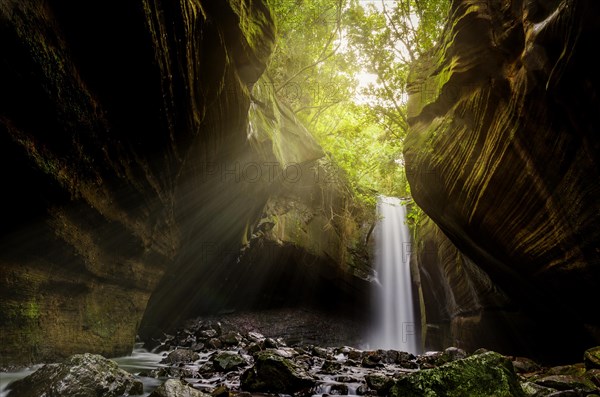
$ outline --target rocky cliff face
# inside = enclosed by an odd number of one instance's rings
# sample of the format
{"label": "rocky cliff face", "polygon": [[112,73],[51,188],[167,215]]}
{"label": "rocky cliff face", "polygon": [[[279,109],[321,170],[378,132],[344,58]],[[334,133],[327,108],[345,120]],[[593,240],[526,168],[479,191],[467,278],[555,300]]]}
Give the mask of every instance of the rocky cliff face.
{"label": "rocky cliff face", "polygon": [[[438,47],[414,69],[409,103],[410,131],[405,143],[407,174],[415,200],[448,237],[493,283],[535,326],[521,328],[523,332],[534,332],[538,343],[513,340],[508,345],[526,347],[540,353],[544,344],[553,342],[565,348],[561,354],[578,345],[588,345],[600,339],[600,320],[597,314],[597,289],[600,284],[600,211],[600,160],[598,74],[588,56],[595,51],[600,32],[599,5],[592,1],[484,1],[458,0],[452,2],[450,22]],[[498,338],[506,338],[506,329],[515,325],[509,319],[497,324]],[[448,274],[439,283],[457,284]]]}
{"label": "rocky cliff face", "polygon": [[[111,356],[129,353],[145,312],[147,324],[167,313],[187,314],[195,310],[185,306],[194,291],[202,290],[200,301],[209,306],[219,299],[216,290],[224,281],[211,278],[212,271],[235,263],[270,197],[266,189],[274,185],[251,179],[255,163],[281,176],[283,160],[302,162],[322,157],[320,149],[310,142],[311,154],[289,159],[275,156],[274,164],[264,165],[247,127],[252,90],[263,71],[274,41],[273,22],[263,0],[235,0],[219,2],[142,0],[130,2],[90,1],[66,4],[52,1],[5,1],[0,6],[0,141],[0,167],[3,217],[0,230],[0,365],[56,360],[74,353],[91,352]],[[275,144],[262,149],[271,154],[289,149]],[[181,290],[177,294],[167,288],[174,282]],[[333,259],[327,263],[335,267],[342,266]],[[219,282],[199,285],[198,280]],[[150,312],[145,308],[151,296]]]}

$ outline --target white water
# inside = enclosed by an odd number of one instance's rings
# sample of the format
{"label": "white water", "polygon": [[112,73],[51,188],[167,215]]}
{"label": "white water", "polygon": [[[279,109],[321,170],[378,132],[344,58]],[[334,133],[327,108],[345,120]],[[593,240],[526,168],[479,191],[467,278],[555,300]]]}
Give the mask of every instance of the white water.
{"label": "white water", "polygon": [[410,232],[406,223],[406,207],[399,199],[390,197],[380,197],[377,207],[377,213],[380,218],[374,231],[375,245],[375,266],[379,283],[375,298],[375,323],[370,339],[370,348],[393,349],[418,354],[420,350],[417,345],[417,326],[414,313],[412,285],[409,265],[411,248]]}

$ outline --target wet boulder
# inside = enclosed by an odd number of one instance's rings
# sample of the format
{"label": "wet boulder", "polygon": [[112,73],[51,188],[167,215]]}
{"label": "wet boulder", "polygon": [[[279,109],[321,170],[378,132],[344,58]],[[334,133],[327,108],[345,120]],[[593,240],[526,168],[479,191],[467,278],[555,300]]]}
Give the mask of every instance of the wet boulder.
{"label": "wet boulder", "polygon": [[488,352],[479,355],[475,355],[448,363],[432,369],[419,371],[406,376],[396,381],[389,391],[390,396],[418,397],[424,395],[453,397],[464,396],[477,396],[516,397],[525,395],[521,387],[517,376],[509,359],[495,352]]}
{"label": "wet boulder", "polygon": [[32,374],[9,385],[9,397],[25,397],[40,396],[53,397],[66,396],[89,397],[119,397],[123,395],[139,395],[143,393],[143,384],[130,374],[119,368],[116,363],[101,356],[87,353],[72,356],[62,363],[58,364],[47,364]]}
{"label": "wet boulder", "polygon": [[299,366],[290,360],[273,353],[272,351],[267,350],[258,353],[255,357],[255,365],[244,372],[241,378],[241,387],[243,391],[281,393],[291,394],[304,389],[307,389],[315,385],[315,380],[311,377]]}
{"label": "wet boulder", "polygon": [[387,395],[390,389],[394,384],[394,382],[392,378],[383,374],[379,373],[372,373],[374,374],[369,374],[365,376],[365,380],[370,389],[375,390],[378,395]]}
{"label": "wet boulder", "polygon": [[167,357],[160,362],[166,364],[190,363],[195,361],[199,359],[199,355],[193,351],[188,349],[177,349],[169,353]]}

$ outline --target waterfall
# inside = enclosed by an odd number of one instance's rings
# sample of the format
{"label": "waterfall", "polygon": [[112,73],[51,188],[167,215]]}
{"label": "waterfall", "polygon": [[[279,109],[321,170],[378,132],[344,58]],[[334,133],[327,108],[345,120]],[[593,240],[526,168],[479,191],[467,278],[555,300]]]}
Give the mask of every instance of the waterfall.
{"label": "waterfall", "polygon": [[370,342],[370,348],[391,349],[409,352],[415,354],[419,353],[417,342],[418,329],[414,314],[413,295],[410,268],[410,259],[411,243],[410,234],[406,221],[406,207],[398,198],[386,197],[381,196],[378,202],[377,211],[379,219],[374,232],[375,244],[375,265],[378,283],[375,294],[375,315],[374,328],[371,333]]}

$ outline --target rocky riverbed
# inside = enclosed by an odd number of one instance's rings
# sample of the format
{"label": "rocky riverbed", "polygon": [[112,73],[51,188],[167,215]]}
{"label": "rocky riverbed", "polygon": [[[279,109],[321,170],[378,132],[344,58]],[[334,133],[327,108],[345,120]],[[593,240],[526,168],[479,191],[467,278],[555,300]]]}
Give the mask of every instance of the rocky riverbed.
{"label": "rocky riverbed", "polygon": [[348,346],[324,347],[303,342],[289,347],[283,338],[268,337],[259,332],[245,329],[233,329],[231,323],[224,324],[214,319],[197,319],[188,323],[186,327],[157,341],[155,350],[163,356],[156,368],[136,372],[134,376],[118,368],[114,362],[97,355],[75,355],[63,363],[46,365],[33,374],[10,385],[8,397],[57,396],[73,395],[82,396],[107,396],[138,395],[143,393],[140,379],[156,379],[158,387],[144,394],[152,397],[239,396],[291,395],[298,396],[327,396],[331,395],[384,396],[600,396],[600,346],[582,353],[582,362],[563,366],[544,367],[527,358],[506,356],[482,349],[471,354],[454,347],[418,355],[392,350],[362,350]]}

